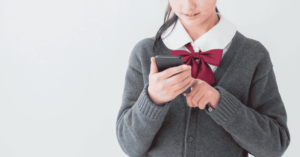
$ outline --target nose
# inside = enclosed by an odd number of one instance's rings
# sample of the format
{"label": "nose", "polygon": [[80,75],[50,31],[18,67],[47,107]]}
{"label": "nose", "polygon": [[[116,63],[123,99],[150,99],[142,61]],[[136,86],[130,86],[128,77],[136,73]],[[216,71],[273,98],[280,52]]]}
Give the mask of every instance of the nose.
{"label": "nose", "polygon": [[183,0],[183,7],[184,13],[189,14],[195,13],[194,12],[195,7],[196,9],[196,4],[195,0]]}

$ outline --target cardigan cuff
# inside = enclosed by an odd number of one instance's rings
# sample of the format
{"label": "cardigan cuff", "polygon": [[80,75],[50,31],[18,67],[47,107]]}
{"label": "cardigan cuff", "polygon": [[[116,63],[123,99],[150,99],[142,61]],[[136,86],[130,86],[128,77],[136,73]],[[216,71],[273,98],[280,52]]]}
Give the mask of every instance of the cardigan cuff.
{"label": "cardigan cuff", "polygon": [[136,100],[136,105],[134,105],[134,110],[139,110],[137,111],[141,113],[150,119],[159,120],[163,118],[164,118],[167,113],[169,109],[170,103],[171,101],[161,104],[165,106],[159,106],[154,103],[149,96],[148,92],[148,88],[149,84],[148,82],[144,87],[137,101]]}
{"label": "cardigan cuff", "polygon": [[234,114],[236,111],[239,104],[239,100],[236,98],[230,93],[220,86],[215,86],[214,88],[218,90],[220,94],[220,97],[217,108],[216,108],[211,112],[209,112],[206,108],[205,111],[206,113],[211,116],[211,117],[217,124],[222,125],[226,123]]}

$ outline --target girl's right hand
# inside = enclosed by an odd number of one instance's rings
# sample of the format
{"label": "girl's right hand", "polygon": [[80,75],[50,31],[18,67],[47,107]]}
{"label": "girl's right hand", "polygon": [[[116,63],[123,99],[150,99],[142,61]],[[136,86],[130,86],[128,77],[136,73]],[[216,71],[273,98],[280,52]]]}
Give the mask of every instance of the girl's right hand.
{"label": "girl's right hand", "polygon": [[158,105],[163,104],[174,99],[178,95],[185,91],[188,87],[190,87],[194,79],[191,75],[191,66],[186,65],[182,65],[174,67],[169,68],[161,72],[158,72],[158,70],[155,59],[154,57],[151,57],[151,65],[150,69],[149,80],[148,93],[153,102]]}

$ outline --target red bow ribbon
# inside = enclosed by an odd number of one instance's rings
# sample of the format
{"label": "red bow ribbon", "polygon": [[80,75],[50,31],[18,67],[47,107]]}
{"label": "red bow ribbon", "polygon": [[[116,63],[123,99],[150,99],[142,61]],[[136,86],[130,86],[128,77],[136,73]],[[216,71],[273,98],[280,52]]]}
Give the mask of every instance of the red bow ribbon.
{"label": "red bow ribbon", "polygon": [[[171,50],[171,56],[178,56],[182,57],[183,61],[186,65],[191,65],[192,69],[192,77],[194,78],[198,78],[206,82],[211,85],[211,84],[215,83],[215,79],[213,71],[207,63],[208,63],[215,66],[219,66],[220,63],[222,58],[223,49],[214,49],[204,52],[203,53],[200,49],[198,53],[195,53],[190,43],[189,43],[185,45],[187,48],[191,53],[188,52],[184,50]],[[193,58],[197,58],[200,59],[196,62]]]}

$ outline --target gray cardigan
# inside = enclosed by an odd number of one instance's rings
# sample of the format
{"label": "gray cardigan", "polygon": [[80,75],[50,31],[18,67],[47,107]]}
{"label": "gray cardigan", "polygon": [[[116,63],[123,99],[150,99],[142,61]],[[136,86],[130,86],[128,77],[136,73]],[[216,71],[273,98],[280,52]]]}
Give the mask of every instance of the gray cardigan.
{"label": "gray cardigan", "polygon": [[277,157],[282,156],[288,147],[290,142],[290,136],[287,124],[287,115],[284,104],[279,91],[269,52],[259,41],[246,37],[238,31],[237,31],[228,50],[222,59],[220,64],[214,73],[216,83],[210,85],[220,92],[219,106],[214,111],[210,112],[206,109],[190,108],[187,104],[185,96],[181,93],[175,98],[162,106],[155,105],[151,100],[148,94],[147,90],[149,83],[148,79],[149,75],[151,62],[150,58],[159,55],[164,55],[171,56],[170,51],[163,43],[160,39],[158,43],[160,50],[152,51],[152,46],[154,42],[154,37],[144,39],[138,42],[134,47],[131,53],[126,74],[124,90],[122,97],[122,103],[117,117],[116,128],[116,135],[120,146],[124,152],[131,157],[194,157],[198,156],[205,157],[247,157],[249,153],[257,157]]}

